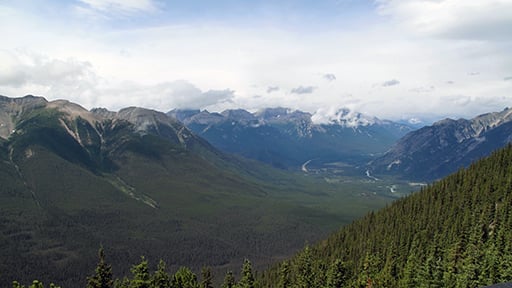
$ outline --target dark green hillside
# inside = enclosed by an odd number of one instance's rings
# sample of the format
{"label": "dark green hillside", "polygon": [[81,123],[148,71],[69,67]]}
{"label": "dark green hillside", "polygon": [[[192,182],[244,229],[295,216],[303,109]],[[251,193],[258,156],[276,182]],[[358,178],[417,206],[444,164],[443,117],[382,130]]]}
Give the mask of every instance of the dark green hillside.
{"label": "dark green hillside", "polygon": [[344,287],[477,287],[512,280],[512,145],[489,157],[436,183],[420,192],[407,197],[378,212],[368,214],[363,218],[343,228],[326,240],[311,248],[307,248],[291,260],[289,272],[285,268],[287,262],[267,272],[262,279],[264,286],[283,287],[278,284],[287,279],[301,287],[338,287],[324,284],[344,281]]}
{"label": "dark green hillside", "polygon": [[236,270],[246,256],[258,267],[288,257],[308,241],[317,241],[341,224],[347,223],[369,210],[383,205],[391,199],[374,194],[370,184],[362,188],[354,184],[328,184],[322,179],[309,178],[276,170],[258,163],[222,154],[175,122],[167,121],[165,117],[155,112],[140,109],[129,115],[138,121],[136,126],[130,119],[98,118],[75,104],[60,101],[48,103],[53,107],[39,107],[17,116],[1,110],[16,126],[13,132],[0,143],[0,283],[10,283],[13,279],[26,283],[33,279],[58,283],[64,287],[76,287],[96,265],[95,252],[101,244],[108,249],[116,278],[129,273],[129,267],[144,255],[154,263],[159,259],[164,259],[171,269],[186,265],[197,271],[204,265],[211,265],[218,276],[228,269]]}

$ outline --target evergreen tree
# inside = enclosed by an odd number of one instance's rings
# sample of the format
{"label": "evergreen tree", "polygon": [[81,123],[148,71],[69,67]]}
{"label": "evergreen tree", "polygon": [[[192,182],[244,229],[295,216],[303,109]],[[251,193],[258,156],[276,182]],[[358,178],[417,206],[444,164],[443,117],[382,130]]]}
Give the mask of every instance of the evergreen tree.
{"label": "evergreen tree", "polygon": [[364,259],[362,272],[360,273],[357,281],[359,287],[372,287],[374,282],[376,282],[376,277],[380,268],[381,261],[379,255],[367,253]]}
{"label": "evergreen tree", "polygon": [[404,288],[413,287],[417,287],[418,283],[417,278],[417,268],[419,265],[419,260],[417,256],[416,255],[412,255],[412,257],[409,257],[403,270],[403,275],[401,279],[399,281],[399,287]]}
{"label": "evergreen tree", "polygon": [[212,285],[213,280],[213,276],[210,267],[203,267],[201,273],[202,278],[200,286],[202,288],[213,288],[213,283]]}
{"label": "evergreen tree", "polygon": [[245,259],[242,267],[241,274],[241,278],[238,284],[238,288],[254,288],[254,282],[255,282],[252,270],[252,266],[251,262],[247,259]]}
{"label": "evergreen tree", "polygon": [[177,272],[173,275],[172,283],[172,287],[175,288],[196,288],[199,286],[197,282],[197,278],[196,276],[189,268],[185,267],[180,267]]}
{"label": "evergreen tree", "polygon": [[291,282],[290,265],[288,261],[284,261],[281,265],[279,269],[279,276],[278,288],[286,288],[291,287]]}
{"label": "evergreen tree", "polygon": [[[43,283],[38,280],[33,280],[32,284],[29,286],[27,287],[30,288],[44,288],[44,287]],[[22,285],[17,281],[13,281],[12,283],[12,287],[15,288],[24,288],[27,286]],[[49,287],[50,288],[62,288],[52,283],[51,283]]]}
{"label": "evergreen tree", "polygon": [[44,287],[43,283],[37,280],[34,280],[32,284],[28,287],[31,288],[44,288]]}
{"label": "evergreen tree", "polygon": [[340,288],[344,286],[347,276],[347,271],[345,265],[342,260],[338,259],[336,259],[333,263],[329,269],[327,273],[327,279],[326,288]]}
{"label": "evergreen tree", "polygon": [[165,271],[166,269],[166,265],[164,261],[160,260],[156,270],[151,278],[151,287],[154,288],[171,288],[171,280],[169,274]]}
{"label": "evergreen tree", "polygon": [[99,261],[95,270],[95,275],[91,276],[92,277],[87,277],[87,283],[86,288],[109,288],[113,287],[112,269],[111,265],[106,264],[105,260],[105,256],[103,247],[100,247],[99,252],[98,250]]}
{"label": "evergreen tree", "polygon": [[307,245],[303,252],[299,255],[297,260],[295,264],[296,277],[296,281],[295,286],[299,288],[308,288],[314,286],[314,282],[315,276],[313,272],[313,263],[310,247]]}
{"label": "evergreen tree", "polygon": [[123,279],[116,279],[114,282],[114,288],[129,288],[130,286],[130,280],[128,278],[124,277]]}
{"label": "evergreen tree", "polygon": [[227,271],[226,275],[224,279],[224,281],[222,285],[222,288],[233,288],[236,286],[236,282],[232,271]]}
{"label": "evergreen tree", "polygon": [[429,249],[427,258],[419,270],[421,280],[420,283],[420,287],[432,287],[434,288],[439,287],[444,287],[443,282],[442,283],[444,274],[441,255],[436,241],[435,241],[432,249]]}
{"label": "evergreen tree", "polygon": [[143,257],[141,257],[141,263],[132,267],[131,270],[133,277],[133,278],[130,282],[130,288],[150,288],[151,282],[150,274],[149,272],[148,265],[148,261]]}
{"label": "evergreen tree", "polygon": [[444,273],[443,278],[444,287],[448,288],[457,287],[457,276],[459,272],[459,259],[462,257],[461,252],[461,241],[458,241],[451,246],[451,247],[447,249],[445,258],[446,258],[443,264],[443,269]]}

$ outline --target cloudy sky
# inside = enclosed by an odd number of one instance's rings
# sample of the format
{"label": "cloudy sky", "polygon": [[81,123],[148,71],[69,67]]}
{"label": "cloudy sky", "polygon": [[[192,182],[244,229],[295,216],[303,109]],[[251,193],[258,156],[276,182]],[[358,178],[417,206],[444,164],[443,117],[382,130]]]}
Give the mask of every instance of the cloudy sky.
{"label": "cloudy sky", "polygon": [[104,107],[115,110],[128,106],[140,106],[166,111],[176,108],[198,108],[218,111],[229,108],[256,109],[281,106],[308,111],[332,111],[344,107],[391,120],[418,118],[428,121],[446,117],[472,117],[484,112],[498,111],[512,104],[512,0],[218,0],[214,1],[204,0],[68,0],[0,0],[0,94],[8,96],[41,95],[50,100],[64,98],[78,103],[87,108]]}

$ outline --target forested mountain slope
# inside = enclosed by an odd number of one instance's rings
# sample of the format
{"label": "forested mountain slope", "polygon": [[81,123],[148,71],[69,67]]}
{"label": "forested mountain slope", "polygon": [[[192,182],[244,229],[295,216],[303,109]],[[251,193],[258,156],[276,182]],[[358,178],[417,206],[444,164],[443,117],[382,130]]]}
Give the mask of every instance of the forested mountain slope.
{"label": "forested mountain slope", "polygon": [[343,283],[343,287],[476,287],[503,282],[512,281],[512,210],[512,145],[504,149],[493,153],[489,158],[476,162],[469,167],[439,181],[419,192],[397,201],[388,207],[377,212],[371,213],[349,225],[317,245],[307,248],[291,260],[267,272],[262,278],[263,287],[284,287],[283,282],[301,287],[340,287],[326,284]]}

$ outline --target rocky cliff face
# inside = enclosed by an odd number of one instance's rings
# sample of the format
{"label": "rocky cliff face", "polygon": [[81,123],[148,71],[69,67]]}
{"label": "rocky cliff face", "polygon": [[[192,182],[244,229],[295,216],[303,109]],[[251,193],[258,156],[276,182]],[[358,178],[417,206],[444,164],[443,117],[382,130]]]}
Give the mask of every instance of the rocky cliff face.
{"label": "rocky cliff face", "polygon": [[45,107],[48,102],[42,97],[31,96],[27,96],[20,98],[11,98],[0,95],[0,138],[7,139],[15,130],[16,122],[21,116],[26,114],[37,108]]}

